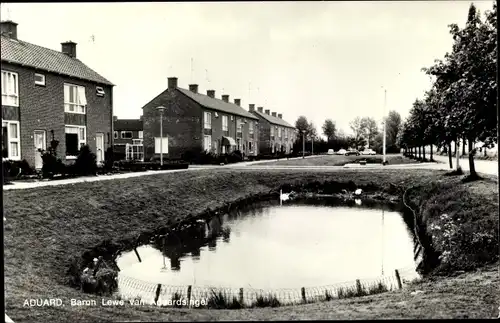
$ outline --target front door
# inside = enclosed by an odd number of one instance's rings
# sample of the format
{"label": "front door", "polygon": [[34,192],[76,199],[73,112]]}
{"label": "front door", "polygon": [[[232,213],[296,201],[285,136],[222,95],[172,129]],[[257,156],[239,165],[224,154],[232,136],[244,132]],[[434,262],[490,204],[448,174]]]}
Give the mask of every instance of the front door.
{"label": "front door", "polygon": [[102,133],[97,133],[96,136],[96,161],[98,165],[104,162],[104,134]]}
{"label": "front door", "polygon": [[40,153],[39,150],[46,150],[46,132],[43,130],[35,130],[34,133],[34,139],[35,159],[35,169],[41,169],[43,165],[43,161]]}

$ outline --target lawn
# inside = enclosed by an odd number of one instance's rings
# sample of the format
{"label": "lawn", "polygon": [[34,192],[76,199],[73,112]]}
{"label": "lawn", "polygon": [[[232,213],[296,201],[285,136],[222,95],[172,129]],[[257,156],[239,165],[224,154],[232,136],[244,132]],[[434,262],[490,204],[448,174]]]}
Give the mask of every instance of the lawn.
{"label": "lawn", "polygon": [[[315,157],[302,159],[294,159],[290,160],[282,159],[278,161],[270,162],[262,164],[253,164],[253,166],[263,166],[261,165],[270,166],[342,166],[348,163],[358,163],[362,160],[366,160],[367,164],[382,164],[383,159],[383,155],[363,156],[355,156],[333,155],[323,155]],[[391,165],[398,164],[409,164],[418,163],[418,161],[398,155],[386,155],[386,159]]]}
{"label": "lawn", "polygon": [[[303,189],[314,190],[325,182],[347,183],[352,181],[361,187],[401,198],[404,188],[420,184],[419,192],[433,203],[419,202],[430,226],[439,223],[442,212],[461,218],[467,231],[487,235],[498,248],[498,183],[496,177],[489,177],[482,181],[462,184],[457,177],[443,176],[444,172],[431,170],[386,170],[300,172],[289,170],[256,170],[249,171],[222,169],[216,171],[205,170],[114,180],[4,192],[5,236],[4,244],[6,312],[16,322],[80,322],[200,320],[289,319],[438,318],[456,318],[464,316],[486,318],[496,316],[498,281],[497,270],[483,265],[497,261],[499,253],[473,258],[481,250],[459,243],[451,244],[441,238],[439,231],[435,232],[438,250],[453,252],[450,261],[450,273],[465,270],[469,271],[456,278],[442,277],[414,288],[425,290],[424,294],[412,296],[405,290],[354,299],[336,300],[324,303],[278,308],[243,310],[221,310],[156,308],[148,306],[86,307],[69,306],[69,299],[94,299],[101,305],[101,297],[85,294],[69,286],[68,270],[71,261],[105,241],[117,242],[134,239],[141,233],[172,225],[182,220],[196,216],[209,208],[213,210],[229,203],[267,192],[278,192],[283,185],[302,185]],[[61,298],[66,305],[62,307],[23,307],[25,299]],[[471,277],[478,277],[490,285],[481,286],[470,281]]]}

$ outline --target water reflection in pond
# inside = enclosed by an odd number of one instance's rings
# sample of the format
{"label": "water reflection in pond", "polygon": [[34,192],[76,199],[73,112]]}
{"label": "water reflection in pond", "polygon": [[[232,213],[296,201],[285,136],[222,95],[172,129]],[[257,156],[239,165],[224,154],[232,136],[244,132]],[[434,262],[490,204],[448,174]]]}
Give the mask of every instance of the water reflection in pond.
{"label": "water reflection in pond", "polygon": [[143,262],[139,262],[134,252],[125,253],[117,260],[121,275],[155,283],[178,285],[268,288],[299,288],[303,286],[320,286],[358,279],[377,277],[384,271],[391,276],[395,269],[414,266],[412,236],[405,223],[401,214],[393,210],[370,209],[361,207],[334,207],[302,204],[281,206],[269,205],[257,207],[214,218],[208,224],[200,222],[199,226],[184,236],[180,234],[165,240],[158,240],[154,244],[137,248]]}

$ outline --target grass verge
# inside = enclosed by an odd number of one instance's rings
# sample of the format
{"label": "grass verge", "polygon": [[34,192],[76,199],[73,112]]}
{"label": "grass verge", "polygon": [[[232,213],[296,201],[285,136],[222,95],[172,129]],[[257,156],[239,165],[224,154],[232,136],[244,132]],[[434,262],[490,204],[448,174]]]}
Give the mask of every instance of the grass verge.
{"label": "grass verge", "polygon": [[[461,183],[459,178],[443,176],[443,172],[430,170],[355,170],[304,172],[277,170],[257,170],[249,171],[223,169],[216,171],[202,171],[166,174],[129,179],[95,182],[4,192],[4,210],[6,218],[4,235],[6,312],[15,322],[120,321],[141,320],[154,321],[187,319],[191,320],[238,319],[351,318],[376,318],[383,314],[387,318],[400,318],[458,317],[467,310],[469,317],[491,317],[499,301],[488,292],[481,294],[466,279],[454,280],[452,290],[442,289],[440,295],[433,286],[426,286],[427,297],[407,301],[404,292],[393,292],[367,297],[369,303],[357,300],[342,300],[322,306],[312,304],[268,310],[262,309],[231,311],[218,311],[129,306],[70,306],[71,299],[95,299],[101,305],[101,297],[87,294],[68,286],[68,267],[75,256],[89,257],[95,246],[122,242],[137,237],[143,232],[157,230],[197,216],[208,208],[215,209],[262,193],[275,192],[287,185],[300,187],[304,190],[315,191],[321,190],[325,182],[337,182],[329,188],[361,187],[365,191],[400,198],[405,188],[416,186],[410,200],[418,205],[428,226],[448,223],[440,218],[444,212],[464,228],[459,235],[444,236],[445,230],[434,230],[433,244],[445,254],[450,253],[440,271],[448,276],[461,270],[477,270],[498,259],[498,189],[496,176],[469,183]],[[46,298],[62,298],[65,307],[24,307],[25,299]],[[498,276],[492,276],[491,271],[479,275],[498,290]],[[394,304],[405,300],[411,306],[400,307]],[[447,280],[436,280],[437,284],[446,284]],[[470,248],[467,243],[477,240]],[[456,241],[461,238],[466,239],[464,243]]]}
{"label": "grass verge", "polygon": [[[342,166],[348,163],[358,163],[363,160],[366,160],[367,164],[382,164],[383,160],[383,156],[379,155],[371,156],[354,156],[332,155],[325,155],[313,158],[297,159],[290,160],[282,159],[278,161],[270,162],[262,164],[254,164],[249,166],[323,166]],[[399,164],[411,164],[418,163],[418,161],[399,155],[387,155],[386,158],[390,165]]]}

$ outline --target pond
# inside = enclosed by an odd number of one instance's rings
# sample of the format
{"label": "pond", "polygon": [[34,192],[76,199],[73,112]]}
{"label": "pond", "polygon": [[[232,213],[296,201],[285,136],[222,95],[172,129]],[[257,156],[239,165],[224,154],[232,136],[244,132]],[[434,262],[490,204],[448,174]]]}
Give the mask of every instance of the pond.
{"label": "pond", "polygon": [[[125,253],[117,258],[117,264],[120,269],[119,282],[124,282],[128,278],[156,284],[175,286],[210,286],[214,287],[272,289],[311,287],[321,286],[394,274],[395,269],[407,268],[415,275],[415,269],[413,236],[400,211],[386,207],[370,208],[362,205],[348,206],[329,206],[324,203],[305,202],[281,205],[267,202],[213,218],[208,223],[200,221],[195,231],[184,235],[179,234],[137,248],[137,254],[133,251]],[[119,283],[119,290],[131,287]]]}

